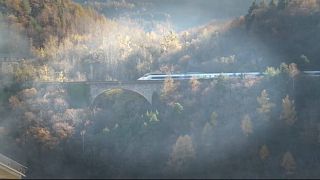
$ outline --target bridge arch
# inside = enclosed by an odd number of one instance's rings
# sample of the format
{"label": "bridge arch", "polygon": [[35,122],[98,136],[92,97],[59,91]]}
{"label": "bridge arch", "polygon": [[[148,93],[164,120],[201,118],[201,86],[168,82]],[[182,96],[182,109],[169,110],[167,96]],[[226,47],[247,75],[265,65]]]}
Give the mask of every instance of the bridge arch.
{"label": "bridge arch", "polygon": [[138,81],[136,82],[112,82],[104,83],[106,82],[89,83],[90,89],[90,104],[93,104],[97,97],[101,94],[109,89],[117,89],[119,88],[125,90],[132,91],[142,96],[152,105],[152,97],[154,92],[158,92],[160,91],[162,87],[162,83],[158,82],[144,82]]}
{"label": "bridge arch", "polygon": [[[151,99],[144,94],[138,91],[126,88],[120,87],[111,87],[113,88],[108,88],[104,89],[94,97],[92,99],[90,106],[91,109],[95,108],[95,105],[97,105],[97,100],[98,102],[99,97],[103,96],[106,93],[111,93],[110,95],[112,95],[112,93],[128,93],[132,93],[138,97],[142,98],[143,99],[151,106],[152,104],[152,96]],[[120,90],[122,92],[119,92]],[[116,92],[117,90],[118,92]]]}
{"label": "bridge arch", "polygon": [[122,88],[108,88],[103,91],[98,95],[96,97],[90,107],[90,112],[93,124],[92,129],[95,132],[99,132],[107,128],[108,130],[120,127],[125,129],[132,127],[134,129],[141,126],[145,120],[145,113],[151,110],[152,107],[148,100],[142,95],[137,92],[130,90]]}

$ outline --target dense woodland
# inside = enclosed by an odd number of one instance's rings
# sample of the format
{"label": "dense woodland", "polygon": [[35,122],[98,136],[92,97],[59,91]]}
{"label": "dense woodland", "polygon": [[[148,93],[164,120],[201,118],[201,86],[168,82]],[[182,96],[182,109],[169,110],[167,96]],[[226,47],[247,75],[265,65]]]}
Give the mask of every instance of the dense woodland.
{"label": "dense woodland", "polygon": [[[320,174],[320,125],[319,121],[320,86],[318,77],[306,77],[300,72],[304,70],[319,70],[318,51],[320,16],[320,0],[289,0],[253,1],[246,14],[231,21],[211,23],[205,26],[176,33],[169,23],[157,23],[152,31],[146,31],[142,25],[131,19],[113,20],[99,12],[99,2],[93,6],[70,1],[0,0],[0,53],[4,56],[15,56],[23,59],[13,73],[1,72],[0,99],[0,152],[9,156],[28,167],[27,178],[207,178],[318,178]],[[37,85],[36,81],[78,81],[107,80],[132,81],[149,72],[161,72],[168,73],[189,71],[212,72],[243,72],[258,71],[268,73],[264,77],[252,79],[221,77],[207,81],[192,79],[188,81],[165,80],[160,94],[154,94],[152,105],[137,93],[122,89],[112,89],[102,94],[91,105],[86,84],[77,84],[66,87]],[[119,7],[128,8],[126,1],[121,1]]]}

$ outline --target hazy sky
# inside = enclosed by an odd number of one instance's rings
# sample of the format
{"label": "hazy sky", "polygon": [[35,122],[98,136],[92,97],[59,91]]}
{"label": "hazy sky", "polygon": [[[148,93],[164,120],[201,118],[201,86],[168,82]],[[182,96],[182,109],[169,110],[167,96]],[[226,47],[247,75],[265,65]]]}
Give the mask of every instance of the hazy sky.
{"label": "hazy sky", "polygon": [[[148,20],[151,16],[153,20],[162,20],[169,16],[169,20],[171,21],[173,25],[176,30],[182,30],[205,24],[211,21],[237,17],[246,14],[250,5],[254,0],[94,0],[101,3],[108,4],[108,5],[104,7],[102,11],[107,17],[112,18],[116,18],[120,17],[124,15],[128,15],[134,18],[141,17],[145,20]],[[113,4],[125,4],[125,3],[129,4],[134,5],[132,9],[128,8],[121,8],[113,6]],[[79,0],[74,0],[81,3],[86,1],[92,4],[95,1]]]}
{"label": "hazy sky", "polygon": [[[143,0],[143,1],[152,3],[151,7],[153,11],[164,12],[169,14],[173,23],[178,30],[180,30],[191,27],[204,24],[216,19],[222,19],[231,18],[243,15],[245,15],[249,7],[253,0]],[[140,1],[136,0],[134,1]]]}

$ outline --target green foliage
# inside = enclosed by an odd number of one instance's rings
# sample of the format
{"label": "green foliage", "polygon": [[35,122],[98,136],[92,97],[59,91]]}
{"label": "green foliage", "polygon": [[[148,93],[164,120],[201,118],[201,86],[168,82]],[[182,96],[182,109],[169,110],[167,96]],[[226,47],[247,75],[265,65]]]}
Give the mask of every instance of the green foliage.
{"label": "green foliage", "polygon": [[150,123],[155,122],[161,121],[158,119],[159,113],[157,110],[156,112],[150,111],[151,112],[147,111],[146,115],[149,120],[149,122],[152,122]]}
{"label": "green foliage", "polygon": [[280,66],[280,72],[283,73],[288,74],[289,72],[289,68],[287,64],[285,63],[281,63]]}
{"label": "green foliage", "polygon": [[176,113],[177,112],[179,114],[181,114],[182,113],[184,109],[182,105],[179,103],[174,103],[173,107]]}
{"label": "green foliage", "polygon": [[37,21],[37,20],[32,17],[30,17],[30,22],[32,26],[37,32],[41,32],[42,31],[42,27],[41,26]]}
{"label": "green foliage", "polygon": [[300,57],[304,63],[309,64],[311,62],[308,58],[308,57],[303,54],[300,56]]}

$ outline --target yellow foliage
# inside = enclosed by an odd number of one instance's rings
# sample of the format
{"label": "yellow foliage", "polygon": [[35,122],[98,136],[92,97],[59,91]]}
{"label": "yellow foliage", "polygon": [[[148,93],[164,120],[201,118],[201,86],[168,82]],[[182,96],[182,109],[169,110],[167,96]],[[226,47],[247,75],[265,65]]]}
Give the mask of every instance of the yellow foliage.
{"label": "yellow foliage", "polygon": [[62,71],[60,72],[59,73],[57,79],[58,82],[64,82],[66,79],[65,75]]}
{"label": "yellow foliage", "polygon": [[189,82],[189,83],[191,86],[191,88],[193,92],[197,92],[199,90],[200,84],[200,83],[196,78],[192,77]]}
{"label": "yellow foliage", "polygon": [[268,96],[268,94],[266,90],[263,90],[260,97],[257,97],[257,100],[260,106],[257,110],[259,113],[270,113],[272,108],[273,106],[274,108],[275,104],[270,102],[269,103],[270,99]]}
{"label": "yellow foliage", "polygon": [[9,99],[9,103],[11,108],[15,109],[21,106],[22,103],[20,101],[17,96],[11,96]]}
{"label": "yellow foliage", "polygon": [[187,168],[188,166],[195,157],[195,149],[194,149],[191,137],[187,135],[183,136],[179,136],[176,142],[173,147],[172,154],[171,152],[170,158],[168,162],[168,167],[175,172],[180,172]]}
{"label": "yellow foliage", "polygon": [[295,108],[293,99],[292,102],[287,94],[287,96],[283,99],[282,100],[282,109],[283,107],[282,114],[280,116],[281,119],[285,120],[285,123],[290,126],[294,124],[297,120],[297,118]]}
{"label": "yellow foliage", "polygon": [[46,128],[42,127],[33,127],[27,132],[32,135],[32,137],[40,143],[44,145],[44,146],[48,148],[53,148],[56,144],[57,146],[58,142],[56,138],[52,136],[51,132]]}
{"label": "yellow foliage", "polygon": [[164,82],[163,88],[162,91],[163,95],[166,96],[170,95],[177,90],[177,85],[171,77],[169,77],[165,79]]}

